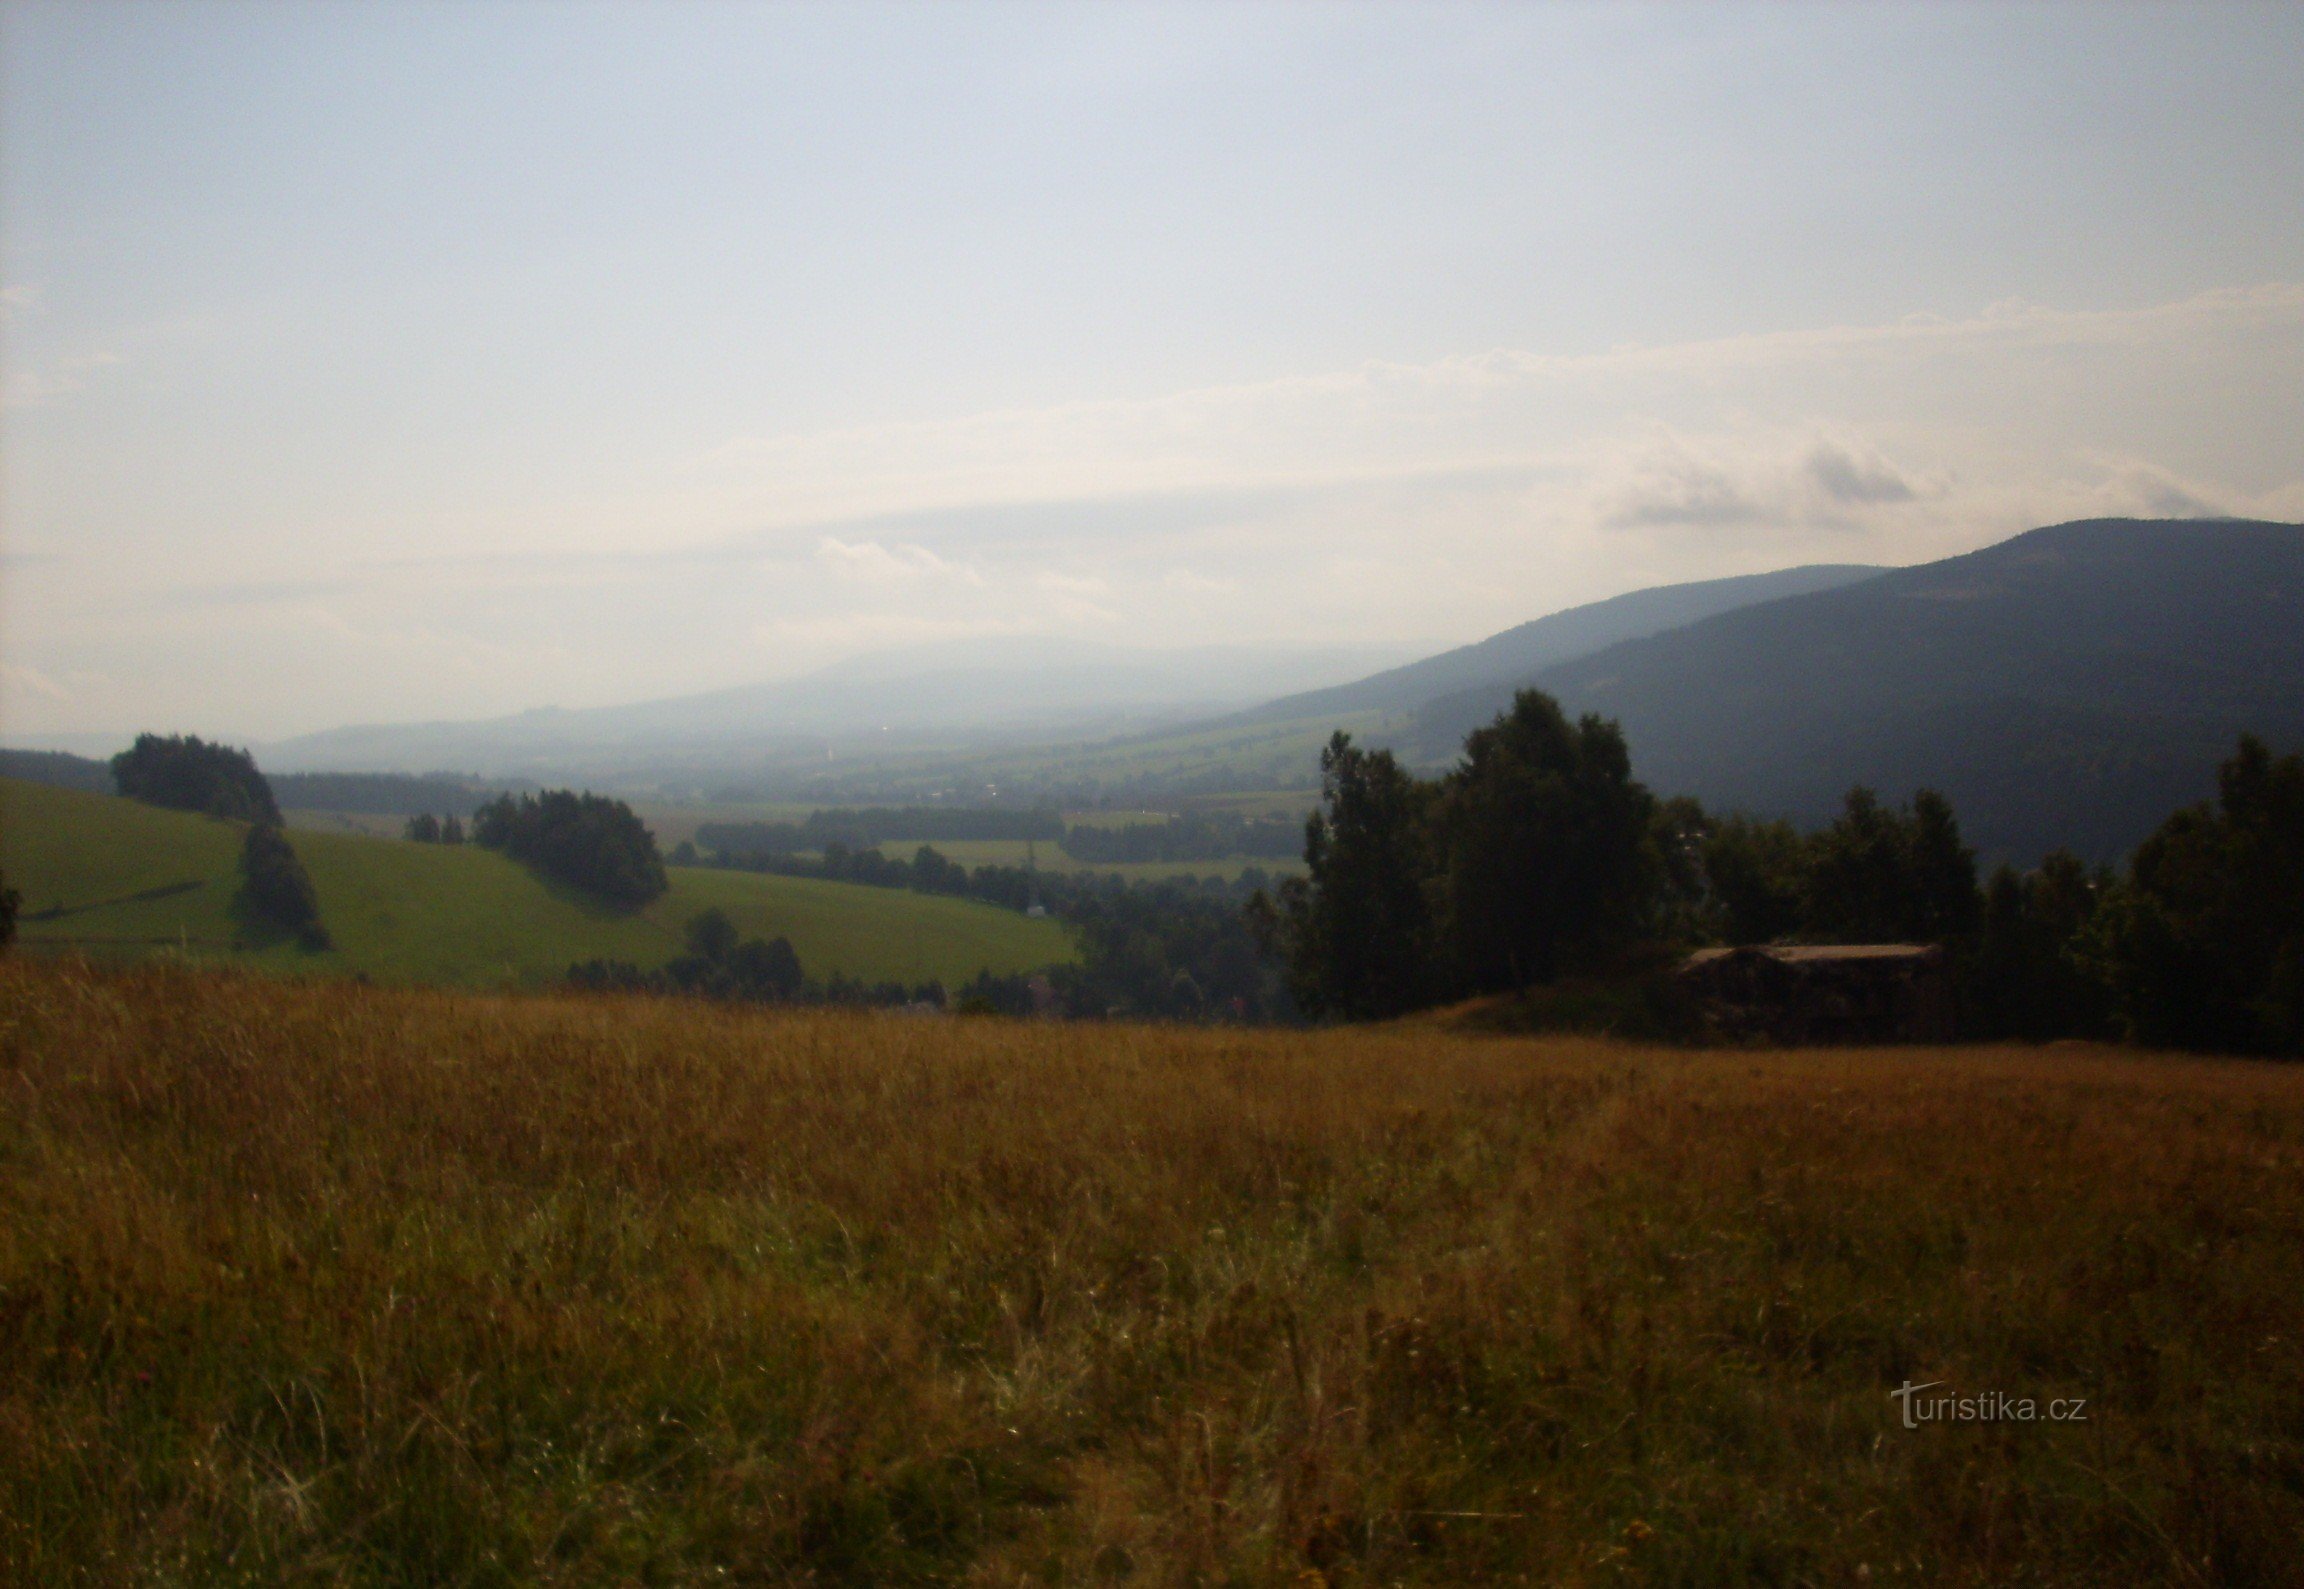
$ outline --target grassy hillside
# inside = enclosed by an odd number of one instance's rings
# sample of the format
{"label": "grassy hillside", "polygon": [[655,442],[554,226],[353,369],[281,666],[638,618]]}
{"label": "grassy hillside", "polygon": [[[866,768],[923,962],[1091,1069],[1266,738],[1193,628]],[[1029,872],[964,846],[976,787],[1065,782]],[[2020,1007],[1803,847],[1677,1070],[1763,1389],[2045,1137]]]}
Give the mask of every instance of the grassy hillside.
{"label": "grassy hillside", "polygon": [[491,852],[309,830],[290,834],[317,889],[336,950],[315,956],[285,946],[257,952],[238,950],[231,911],[241,830],[233,825],[108,797],[0,779],[0,865],[26,898],[25,941],[129,957],[172,946],[199,957],[242,958],[269,969],[365,974],[378,980],[481,986],[554,980],[575,960],[604,957],[657,965],[677,952],[684,923],[710,905],[725,909],[745,934],[789,936],[811,976],[840,973],[872,979],[963,981],[980,969],[1023,971],[1067,957],[1069,947],[1060,925],[969,902],[814,881],[674,868],[670,893],[635,916],[609,912]]}
{"label": "grassy hillside", "polygon": [[[0,975],[0,1582],[1658,1584],[2291,1584],[2304,1523],[2304,1069],[2070,1049],[1700,1054],[1451,1036],[1430,1028],[1258,1033],[729,1011],[665,1001],[450,995],[148,969],[115,978],[21,960]],[[2030,1400],[2034,1421],[1902,1421],[1893,1391]]]}

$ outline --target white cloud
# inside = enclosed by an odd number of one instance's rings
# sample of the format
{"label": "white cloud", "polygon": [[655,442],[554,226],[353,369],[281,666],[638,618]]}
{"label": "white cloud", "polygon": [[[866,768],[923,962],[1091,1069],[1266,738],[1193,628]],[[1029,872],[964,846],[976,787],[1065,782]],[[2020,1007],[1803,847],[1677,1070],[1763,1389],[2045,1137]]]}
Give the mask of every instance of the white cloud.
{"label": "white cloud", "polygon": [[1838,502],[1859,506],[1913,501],[1918,493],[1904,477],[1876,454],[1861,458],[1840,444],[1827,440],[1818,442],[1805,459],[1806,473],[1827,496]]}
{"label": "white cloud", "polygon": [[37,669],[17,664],[0,663],[0,682],[8,691],[28,693],[54,702],[69,702],[72,698],[71,692]]}
{"label": "white cloud", "polygon": [[[731,441],[700,457],[697,467],[736,490],[755,480],[753,506],[763,523],[923,511],[959,505],[1379,480],[1406,475],[1552,463],[1597,435],[1666,425],[1693,435],[1759,422],[1862,436],[1879,422],[1941,433],[2007,424],[2066,447],[2086,444],[2089,419],[2136,403],[2133,375],[2174,366],[2219,369],[2225,391],[2165,390],[2152,406],[2186,432],[2236,386],[2269,382],[2292,404],[2299,386],[2292,359],[2304,334],[2304,284],[2279,283],[2133,310],[2073,311],[2009,302],[1962,321],[1919,317],[1875,327],[1831,327],[1566,357],[1502,350],[1414,365],[1387,364],[1133,399],[985,413],[943,420]],[[1834,442],[1852,472],[1837,475],[1845,502],[1900,500],[1878,463]],[[1730,509],[1697,493],[1680,504],[1701,519]]]}
{"label": "white cloud", "polygon": [[1766,510],[1722,470],[1684,455],[1647,468],[1608,514],[1605,522],[1617,527],[1690,525],[1719,526],[1749,523],[1764,516]]}
{"label": "white cloud", "polygon": [[[225,728],[260,734],[366,716],[474,715],[544,702],[599,704],[800,672],[863,648],[976,634],[1058,632],[1143,644],[1258,641],[1452,644],[1631,587],[1821,561],[1912,562],[1965,550],[2038,524],[2106,514],[2304,514],[2304,287],[2282,285],[2136,310],[2080,313],[2006,304],[1974,318],[1829,328],[1564,358],[1505,350],[1168,394],[737,442],[697,455],[673,475],[612,479],[583,499],[457,503],[436,523],[381,526],[352,542],[283,532],[161,542],[129,559],[61,520],[32,522],[38,543],[73,555],[9,567],[9,655],[99,672],[117,682],[64,701],[11,681],[12,728],[40,731],[186,715],[221,700],[253,702]],[[231,627],[265,643],[217,646],[217,601],[243,608]]]}
{"label": "white cloud", "polygon": [[2096,493],[2105,514],[2168,518],[2206,518],[2230,516],[2232,512],[2213,487],[2181,478],[2170,471],[2139,460],[2114,458],[2102,460],[2107,476]]}
{"label": "white cloud", "polygon": [[870,583],[905,582],[924,580],[954,581],[980,587],[985,582],[977,570],[947,560],[918,545],[900,545],[892,549],[874,540],[850,542],[826,535],[818,541],[817,558],[822,565],[848,577]]}

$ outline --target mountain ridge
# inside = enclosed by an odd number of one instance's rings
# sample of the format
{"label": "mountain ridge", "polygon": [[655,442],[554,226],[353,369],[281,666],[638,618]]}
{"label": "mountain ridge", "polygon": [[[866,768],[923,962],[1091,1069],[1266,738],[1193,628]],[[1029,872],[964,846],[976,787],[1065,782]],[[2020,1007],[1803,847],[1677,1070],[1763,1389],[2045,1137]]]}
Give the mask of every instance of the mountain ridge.
{"label": "mountain ridge", "polygon": [[1333,713],[1414,708],[1447,693],[1500,683],[1626,640],[1668,631],[1722,612],[1789,596],[1839,588],[1888,571],[1879,565],[1814,564],[1752,574],[1645,588],[1546,614],[1474,642],[1344,684],[1277,698],[1227,721],[1245,723],[1282,721]]}
{"label": "mountain ridge", "polygon": [[[1980,850],[2025,861],[2061,843],[2092,859],[2115,859],[2172,809],[2212,792],[2214,766],[2243,731],[2286,743],[2304,741],[2304,526],[2263,521],[2095,519],[2043,527],[1965,555],[1884,573],[1862,583],[1730,611],[1663,634],[1628,640],[1515,681],[1553,693],[1570,713],[1596,712],[1623,725],[1638,776],[1664,794],[1694,793],[1709,806],[1819,821],[1856,782],[1899,796],[1924,783],[1950,796]],[[1419,707],[1401,746],[1418,761],[1450,759],[1465,733],[1507,705],[1514,683],[1443,696]]]}

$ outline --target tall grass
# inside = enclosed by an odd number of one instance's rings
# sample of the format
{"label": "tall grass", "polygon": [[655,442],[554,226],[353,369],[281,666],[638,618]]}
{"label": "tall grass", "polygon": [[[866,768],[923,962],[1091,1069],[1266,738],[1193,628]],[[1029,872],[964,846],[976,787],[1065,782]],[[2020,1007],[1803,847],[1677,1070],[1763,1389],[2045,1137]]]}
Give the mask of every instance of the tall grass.
{"label": "tall grass", "polygon": [[[989,1582],[2295,1583],[2304,1496],[2304,1071],[2076,1049],[1708,1055],[1394,1030],[1268,1034],[733,1012],[654,1001],[493,998],[25,962],[0,966],[0,1580],[30,1583]],[[1900,1425],[1890,1389],[1933,1379],[1964,1391],[2088,1399],[2087,1422]]]}

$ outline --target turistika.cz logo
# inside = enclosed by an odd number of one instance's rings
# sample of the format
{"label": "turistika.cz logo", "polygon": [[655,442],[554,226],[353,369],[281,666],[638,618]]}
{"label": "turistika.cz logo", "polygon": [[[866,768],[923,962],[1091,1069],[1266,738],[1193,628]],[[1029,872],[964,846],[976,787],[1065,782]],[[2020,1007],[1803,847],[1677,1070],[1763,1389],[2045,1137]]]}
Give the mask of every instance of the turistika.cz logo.
{"label": "turistika.cz logo", "polygon": [[2059,1422],[2089,1422],[2086,1398],[2058,1398],[2042,1403],[2032,1397],[2017,1397],[1994,1391],[1970,1395],[1951,1393],[1932,1397],[1923,1393],[1942,1387],[1946,1382],[1931,1382],[1916,1385],[1908,1382],[1888,1394],[1901,1403],[1902,1426],[1911,1430],[1930,1423]]}

